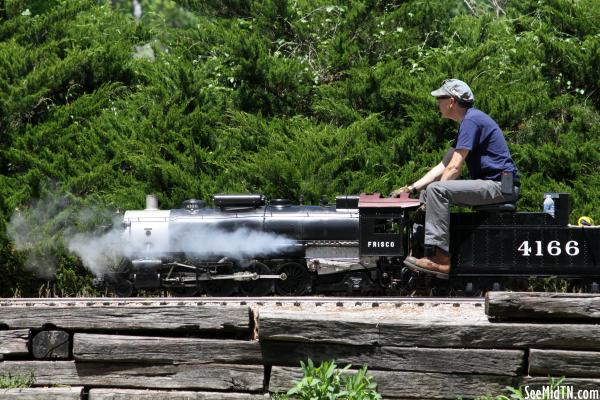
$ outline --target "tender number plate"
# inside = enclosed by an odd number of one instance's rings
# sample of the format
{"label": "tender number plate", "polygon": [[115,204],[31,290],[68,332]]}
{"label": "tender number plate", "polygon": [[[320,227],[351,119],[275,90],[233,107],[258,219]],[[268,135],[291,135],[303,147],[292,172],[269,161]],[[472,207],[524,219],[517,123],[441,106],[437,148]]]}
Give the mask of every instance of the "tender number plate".
{"label": "tender number plate", "polygon": [[549,242],[537,241],[523,241],[517,249],[523,257],[536,256],[542,256],[546,255],[555,256],[560,256],[561,254],[565,254],[569,256],[577,256],[580,252],[579,243],[574,240],[569,241],[564,244],[558,241],[554,240]]}

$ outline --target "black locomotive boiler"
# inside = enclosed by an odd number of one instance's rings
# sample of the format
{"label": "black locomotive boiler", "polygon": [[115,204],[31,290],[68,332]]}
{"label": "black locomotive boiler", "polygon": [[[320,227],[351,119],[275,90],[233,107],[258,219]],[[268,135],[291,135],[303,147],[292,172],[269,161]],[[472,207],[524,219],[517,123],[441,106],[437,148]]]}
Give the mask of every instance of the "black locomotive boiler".
{"label": "black locomotive boiler", "polygon": [[508,283],[525,282],[532,277],[561,277],[587,291],[597,291],[600,280],[600,227],[568,225],[570,208],[568,193],[551,193],[556,205],[555,216],[540,212],[516,212],[514,204],[496,204],[451,214],[451,272],[448,282],[414,272],[403,266],[403,259],[411,253],[419,257],[424,252],[418,214],[419,201],[404,195],[398,199],[384,198],[379,195],[338,196],[332,205],[296,205],[281,199],[269,201],[259,194],[213,196],[214,208],[199,200],[187,200],[181,209],[159,210],[153,197],[148,197],[146,210],[127,211],[123,218],[123,241],[125,257],[115,272],[106,275],[104,280],[119,296],[129,296],[135,289],[162,289],[177,295],[244,296],[262,296],[272,294],[295,296],[310,294],[403,295],[425,288],[442,295],[452,290],[474,291],[503,288]]}

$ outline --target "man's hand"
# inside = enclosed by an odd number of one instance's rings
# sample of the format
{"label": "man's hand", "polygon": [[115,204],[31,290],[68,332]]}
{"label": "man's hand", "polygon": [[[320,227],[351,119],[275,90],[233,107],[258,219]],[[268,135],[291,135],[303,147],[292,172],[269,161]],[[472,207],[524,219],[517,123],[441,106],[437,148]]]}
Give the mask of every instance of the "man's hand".
{"label": "man's hand", "polygon": [[410,192],[414,189],[408,185],[406,186],[404,186],[395,190],[390,193],[390,197],[398,198],[401,194],[406,193],[412,193]]}

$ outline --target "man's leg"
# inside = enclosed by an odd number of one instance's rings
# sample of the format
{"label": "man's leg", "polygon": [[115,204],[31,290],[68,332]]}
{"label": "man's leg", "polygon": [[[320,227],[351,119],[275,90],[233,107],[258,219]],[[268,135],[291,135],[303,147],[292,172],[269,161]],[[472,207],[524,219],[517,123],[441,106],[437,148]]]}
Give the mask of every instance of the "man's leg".
{"label": "man's leg", "polygon": [[513,195],[504,195],[501,190],[501,182],[485,180],[451,180],[453,181],[434,182],[427,187],[425,199],[427,206],[425,225],[425,245],[436,246],[447,252],[449,251],[449,239],[450,205],[453,204],[467,206],[483,205],[516,200]]}
{"label": "man's leg", "polygon": [[423,198],[426,202],[425,235],[425,247],[435,248],[435,254],[424,257],[416,261],[417,269],[432,272],[441,277],[447,277],[450,267],[449,243],[450,239],[450,204],[456,204],[469,206],[495,203],[516,200],[514,195],[507,196],[502,194],[500,182],[481,180],[455,180],[451,181],[435,182],[428,186]]}

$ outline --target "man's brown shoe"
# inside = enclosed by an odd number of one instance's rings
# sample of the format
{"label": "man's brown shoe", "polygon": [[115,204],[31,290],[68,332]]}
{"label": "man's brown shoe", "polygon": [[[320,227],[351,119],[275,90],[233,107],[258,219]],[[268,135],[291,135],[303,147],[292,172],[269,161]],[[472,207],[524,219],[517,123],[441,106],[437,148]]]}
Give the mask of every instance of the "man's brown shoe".
{"label": "man's brown shoe", "polygon": [[424,257],[416,260],[415,265],[407,265],[412,269],[418,271],[432,274],[439,278],[444,279],[449,279],[450,265],[450,255],[445,255],[438,249],[435,256],[431,257]]}

